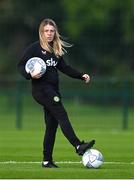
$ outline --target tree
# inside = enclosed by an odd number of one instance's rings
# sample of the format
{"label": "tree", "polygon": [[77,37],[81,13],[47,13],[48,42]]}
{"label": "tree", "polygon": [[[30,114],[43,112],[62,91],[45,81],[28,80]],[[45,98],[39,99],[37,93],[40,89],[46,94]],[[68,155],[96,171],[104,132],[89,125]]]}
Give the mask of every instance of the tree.
{"label": "tree", "polygon": [[107,74],[120,75],[132,73],[134,65],[133,56],[134,38],[133,34],[134,22],[134,1],[132,0],[82,0],[84,1],[78,0],[73,1],[69,0],[62,0],[61,2],[63,7],[65,11],[66,23],[64,26],[67,32],[73,39],[77,45],[77,49],[75,52],[80,48],[80,52],[76,58],[81,66],[81,59],[86,62],[84,68],[89,67],[89,70],[94,72],[96,74],[106,75]]}
{"label": "tree", "polygon": [[19,56],[25,47],[30,43],[38,39],[38,28],[40,21],[44,18],[51,18],[55,20],[59,27],[61,34],[66,36],[66,40],[73,43],[74,47],[68,50],[69,51],[68,58],[77,66],[82,70],[86,70],[96,75],[114,75],[133,74],[134,63],[133,58],[134,38],[133,34],[134,24],[134,0],[61,0],[22,0],[1,0],[0,3],[0,34],[1,38],[0,47],[0,55],[1,59],[0,66],[0,74],[10,74],[9,69],[10,68],[15,76],[17,71],[14,71],[14,66],[16,66]]}
{"label": "tree", "polygon": [[[41,20],[45,18],[51,18],[55,20],[61,21],[62,17],[60,16],[62,13],[62,8],[61,8],[58,0],[28,0],[30,1],[24,0],[2,0],[4,1],[0,1],[0,9],[1,13],[0,18],[0,30],[1,41],[0,46],[0,55],[2,60],[0,65],[0,74],[5,76],[5,72],[10,75],[12,70],[12,74],[16,75],[17,71],[14,70],[14,66],[16,67],[19,57],[25,47],[30,43],[34,41],[38,40],[38,27]],[[60,8],[54,8],[56,7],[56,6]],[[10,73],[9,71],[10,68]]]}

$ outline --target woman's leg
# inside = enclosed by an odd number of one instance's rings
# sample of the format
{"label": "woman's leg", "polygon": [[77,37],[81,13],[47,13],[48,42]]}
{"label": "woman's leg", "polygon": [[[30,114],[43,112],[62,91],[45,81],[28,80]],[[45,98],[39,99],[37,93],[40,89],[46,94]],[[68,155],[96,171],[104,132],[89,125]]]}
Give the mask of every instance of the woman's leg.
{"label": "woman's leg", "polygon": [[54,145],[56,134],[57,129],[58,125],[58,124],[57,120],[53,117],[49,111],[44,108],[44,112],[45,120],[46,128],[44,136],[43,147],[43,154],[44,156],[43,161],[51,161],[52,163],[53,159],[52,157]]}
{"label": "woman's leg", "polygon": [[72,127],[68,117],[67,112],[66,112],[64,107],[61,101],[59,93],[57,93],[54,89],[47,87],[49,88],[44,88],[44,90],[38,97],[34,95],[35,100],[46,108],[54,119],[57,121],[60,126],[62,131],[64,135],[73,146],[75,147],[76,151],[79,155],[82,155],[85,151],[86,149],[90,148],[94,145],[95,141],[96,140],[89,141],[88,143],[82,142],[79,139],[76,135]]}
{"label": "woman's leg", "polygon": [[51,89],[50,91],[49,89],[49,95],[45,98],[45,102],[46,106],[45,106],[49,112],[58,123],[61,128],[62,131],[64,135],[73,146],[75,147],[81,143],[81,142],[76,135],[69,120],[67,113],[61,101],[59,94]]}

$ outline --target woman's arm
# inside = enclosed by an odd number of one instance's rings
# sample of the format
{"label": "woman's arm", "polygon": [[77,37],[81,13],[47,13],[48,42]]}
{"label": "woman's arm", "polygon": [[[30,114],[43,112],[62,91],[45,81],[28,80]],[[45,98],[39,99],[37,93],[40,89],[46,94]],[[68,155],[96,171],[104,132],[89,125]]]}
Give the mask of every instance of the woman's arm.
{"label": "woman's arm", "polygon": [[65,74],[73,78],[84,80],[87,84],[90,80],[90,76],[88,74],[82,73],[81,73],[75,69],[70,66],[71,65],[66,64],[66,63],[62,57],[59,59],[59,61],[57,67],[57,69],[64,73]]}
{"label": "woman's arm", "polygon": [[80,72],[73,68],[65,62],[63,58],[61,57],[59,60],[57,67],[57,69],[64,73],[65,74],[73,78],[80,79],[84,80],[83,79],[82,77],[84,73],[80,73]]}

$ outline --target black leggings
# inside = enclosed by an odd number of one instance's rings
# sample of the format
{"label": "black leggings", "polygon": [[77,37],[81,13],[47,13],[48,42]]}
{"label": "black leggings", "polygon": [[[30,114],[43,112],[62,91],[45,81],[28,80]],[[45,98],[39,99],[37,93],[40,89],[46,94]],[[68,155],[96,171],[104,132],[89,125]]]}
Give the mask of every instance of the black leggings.
{"label": "black leggings", "polygon": [[52,156],[53,150],[56,134],[58,123],[64,135],[73,146],[75,147],[81,143],[80,141],[75,134],[75,133],[72,127],[67,114],[63,105],[61,101],[61,98],[59,92],[51,88],[48,88],[44,90],[43,89],[42,93],[34,94],[33,95],[36,101],[41,104],[44,108],[45,120],[46,127],[43,144],[43,148],[44,160],[48,161],[52,161]]}

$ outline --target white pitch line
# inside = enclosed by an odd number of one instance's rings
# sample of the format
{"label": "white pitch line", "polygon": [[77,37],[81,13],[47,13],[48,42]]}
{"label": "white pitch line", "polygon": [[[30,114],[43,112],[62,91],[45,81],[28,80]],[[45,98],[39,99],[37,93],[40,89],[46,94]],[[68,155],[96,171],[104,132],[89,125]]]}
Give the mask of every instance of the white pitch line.
{"label": "white pitch line", "polygon": [[[0,161],[0,164],[39,164],[42,162],[37,161],[39,162],[35,161],[15,161],[9,160],[11,161]],[[104,164],[112,164],[127,165],[134,165],[134,162],[104,162]],[[81,161],[60,161],[55,163],[59,164],[79,164],[83,162]]]}

